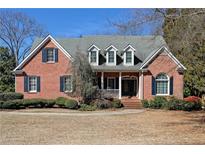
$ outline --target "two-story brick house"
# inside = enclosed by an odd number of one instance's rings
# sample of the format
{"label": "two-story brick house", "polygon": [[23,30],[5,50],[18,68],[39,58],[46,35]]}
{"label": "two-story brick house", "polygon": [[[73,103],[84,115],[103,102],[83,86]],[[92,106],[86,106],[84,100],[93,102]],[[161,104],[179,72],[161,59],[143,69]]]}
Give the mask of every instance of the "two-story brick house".
{"label": "two-story brick house", "polygon": [[46,98],[53,99],[62,96],[67,96],[66,92],[72,92],[72,62],[75,61],[75,54],[79,51],[87,55],[88,59],[93,70],[97,73],[98,79],[98,86],[104,94],[111,95],[120,99],[124,98],[151,99],[155,96],[168,96],[172,95],[178,98],[183,98],[183,72],[186,68],[179,62],[169,50],[162,36],[89,36],[78,38],[54,38],[49,35],[44,38],[37,38],[34,42],[30,53],[15,69],[15,86],[16,91],[24,94],[25,98]]}

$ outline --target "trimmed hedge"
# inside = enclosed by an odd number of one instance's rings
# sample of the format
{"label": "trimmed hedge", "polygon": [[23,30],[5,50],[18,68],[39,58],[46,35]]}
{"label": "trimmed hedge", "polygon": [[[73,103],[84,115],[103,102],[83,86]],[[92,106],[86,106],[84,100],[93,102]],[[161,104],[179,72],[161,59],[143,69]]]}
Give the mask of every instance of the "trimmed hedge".
{"label": "trimmed hedge", "polygon": [[0,93],[0,101],[5,101],[12,100],[23,99],[23,94],[19,93],[11,92],[6,92],[4,93]]}
{"label": "trimmed hedge", "polygon": [[11,100],[9,101],[1,102],[1,109],[23,109],[26,107],[23,105],[23,101],[21,100]]}
{"label": "trimmed hedge", "polygon": [[98,108],[94,105],[80,104],[80,106],[79,110],[82,111],[94,111]]}
{"label": "trimmed hedge", "polygon": [[190,111],[195,110],[201,110],[202,104],[201,106],[201,102],[189,102],[172,97],[168,100],[164,97],[160,97],[159,96],[155,97],[153,100],[147,101],[149,100],[143,100],[142,103],[145,108],[159,109],[176,110]]}
{"label": "trimmed hedge", "polygon": [[25,107],[34,108],[50,108],[54,106],[55,104],[55,100],[41,99],[36,99],[38,98],[34,99],[27,99],[23,100],[23,104]]}
{"label": "trimmed hedge", "polygon": [[67,99],[64,104],[65,108],[72,109],[77,109],[78,107],[78,102],[75,100]]}
{"label": "trimmed hedge", "polygon": [[56,105],[60,106],[59,107],[71,109],[77,109],[78,107],[78,102],[75,100],[69,99],[62,97],[58,97],[56,100]]}

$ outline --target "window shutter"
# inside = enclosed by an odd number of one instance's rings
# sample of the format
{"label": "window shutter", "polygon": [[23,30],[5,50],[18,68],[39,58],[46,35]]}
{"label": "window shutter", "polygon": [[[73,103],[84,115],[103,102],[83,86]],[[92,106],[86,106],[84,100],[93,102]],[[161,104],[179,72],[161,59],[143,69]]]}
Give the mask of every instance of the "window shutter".
{"label": "window shutter", "polygon": [[152,95],[156,95],[156,82],[154,77],[152,75]]}
{"label": "window shutter", "polygon": [[47,62],[47,51],[44,47],[42,50],[42,62]]}
{"label": "window shutter", "polygon": [[104,78],[104,89],[107,89],[107,78]]}
{"label": "window shutter", "polygon": [[62,75],[60,78],[60,92],[64,92],[64,77]]}
{"label": "window shutter", "polygon": [[173,77],[174,76],[170,77],[170,95],[173,95]]}
{"label": "window shutter", "polygon": [[38,76],[37,79],[37,92],[40,92],[40,76]]}
{"label": "window shutter", "polygon": [[28,92],[28,76],[24,76],[24,92]]}
{"label": "window shutter", "polygon": [[119,79],[120,78],[116,77],[116,89],[119,89]]}
{"label": "window shutter", "polygon": [[56,48],[54,49],[55,55],[55,62],[58,62],[58,49]]}

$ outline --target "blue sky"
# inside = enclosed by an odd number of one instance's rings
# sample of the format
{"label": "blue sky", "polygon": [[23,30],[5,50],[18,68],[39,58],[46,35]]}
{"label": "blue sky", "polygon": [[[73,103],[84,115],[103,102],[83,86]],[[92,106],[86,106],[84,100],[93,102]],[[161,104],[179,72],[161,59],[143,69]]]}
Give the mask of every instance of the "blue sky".
{"label": "blue sky", "polygon": [[124,20],[127,14],[128,15],[131,11],[131,9],[16,9],[14,10],[24,12],[28,15],[35,18],[40,24],[42,24],[47,31],[54,36],[79,37],[77,36],[84,35],[104,34],[108,34],[113,32],[114,31],[113,27],[109,24],[108,20],[115,21]]}

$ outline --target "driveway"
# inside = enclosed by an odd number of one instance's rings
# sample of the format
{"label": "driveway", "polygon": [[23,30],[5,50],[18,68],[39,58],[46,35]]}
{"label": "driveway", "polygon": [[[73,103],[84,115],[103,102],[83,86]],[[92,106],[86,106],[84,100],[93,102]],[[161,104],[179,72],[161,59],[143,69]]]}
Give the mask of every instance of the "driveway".
{"label": "driveway", "polygon": [[39,110],[34,110],[23,110],[12,112],[0,111],[0,144],[205,144],[205,111],[195,112],[172,111],[156,110],[129,110],[109,111],[111,110],[92,112],[84,112],[65,110],[57,110],[59,109],[51,110],[47,109]]}

